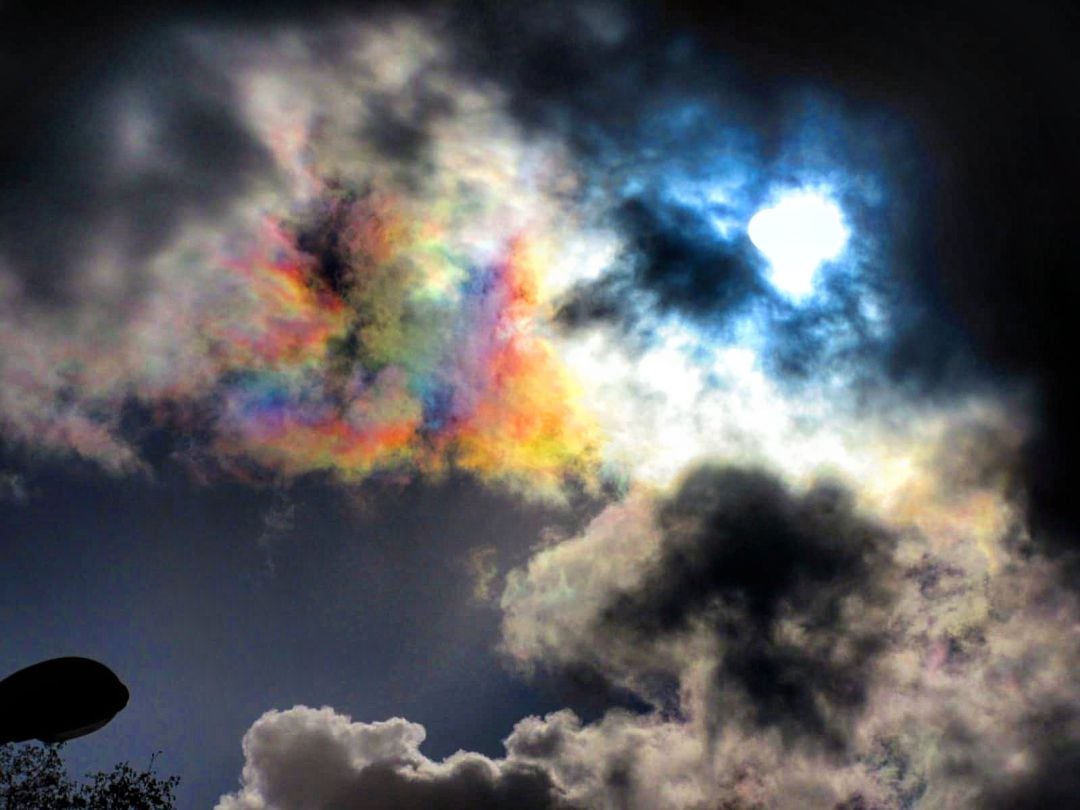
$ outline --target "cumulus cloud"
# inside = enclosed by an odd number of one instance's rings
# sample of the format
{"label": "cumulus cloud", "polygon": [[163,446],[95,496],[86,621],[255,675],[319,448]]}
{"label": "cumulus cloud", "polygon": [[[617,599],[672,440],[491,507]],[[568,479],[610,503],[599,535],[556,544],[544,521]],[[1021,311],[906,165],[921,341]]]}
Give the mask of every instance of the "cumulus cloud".
{"label": "cumulus cloud", "polygon": [[[669,495],[641,490],[601,513],[582,535],[539,550],[525,566],[510,573],[503,597],[503,649],[520,671],[570,672],[583,667],[652,705],[643,716],[614,711],[581,735],[606,742],[615,727],[646,736],[660,732],[697,754],[688,781],[705,796],[730,798],[733,807],[979,807],[980,797],[1038,797],[1047,763],[1069,755],[1076,738],[1067,710],[1079,697],[1069,673],[1079,656],[1077,604],[1055,585],[1056,566],[999,537],[993,562],[983,551],[979,531],[962,532],[931,520],[916,526],[894,510],[890,520],[862,512],[836,485],[818,484],[795,492],[759,470],[708,467],[693,472]],[[1031,729],[1046,725],[1048,717],[1058,717],[1049,749]],[[687,800],[653,803],[656,807],[706,806]],[[1009,525],[997,523],[992,531],[1009,535]],[[953,480],[959,490],[972,484]]]}
{"label": "cumulus cloud", "polygon": [[[637,503],[591,528],[585,539],[564,549],[569,567],[553,549],[513,576],[504,597],[507,650],[524,662],[586,664],[621,686],[641,694],[659,709],[680,710],[690,691],[705,688],[694,710],[715,727],[738,720],[778,729],[786,736],[806,734],[841,745],[846,728],[863,707],[878,655],[885,646],[895,578],[889,531],[853,511],[850,498],[841,489],[823,484],[798,497],[774,478],[757,470],[715,467],[693,471],[671,497],[642,507]],[[622,572],[609,563],[598,570],[592,562],[596,552],[622,562]],[[579,616],[580,624],[571,624],[566,614]]]}
{"label": "cumulus cloud", "polygon": [[613,712],[597,723],[585,724],[569,709],[520,721],[505,741],[506,757],[495,759],[462,751],[436,763],[418,751],[425,734],[423,726],[400,719],[366,724],[325,709],[296,708],[266,713],[244,737],[245,764],[240,791],[220,797],[217,810],[353,808],[371,810],[394,807],[414,808],[625,808],[629,810],[677,810],[722,807],[829,807],[854,795],[873,795],[874,786],[863,768],[829,768],[825,760],[787,752],[751,736],[714,749],[682,723]]}
{"label": "cumulus cloud", "polygon": [[418,751],[426,733],[422,726],[399,718],[371,724],[355,722],[330,710],[298,707],[283,712],[269,711],[254,724],[244,737],[245,764],[240,792],[221,797],[217,810],[388,810],[392,808],[455,808],[549,810],[570,807],[545,770],[512,757],[501,761],[463,752],[436,763]]}
{"label": "cumulus cloud", "polygon": [[[631,643],[640,645],[700,629],[717,644],[719,690],[734,686],[750,703],[753,722],[816,734],[837,733],[849,714],[862,709],[877,652],[884,646],[891,573],[887,532],[853,513],[848,495],[836,487],[819,486],[801,498],[792,498],[774,478],[758,472],[734,469],[702,469],[691,474],[671,500],[659,507],[657,519],[665,541],[654,563],[647,567],[638,586],[616,594],[602,612],[600,631],[626,632]],[[719,716],[735,712],[718,709]]]}

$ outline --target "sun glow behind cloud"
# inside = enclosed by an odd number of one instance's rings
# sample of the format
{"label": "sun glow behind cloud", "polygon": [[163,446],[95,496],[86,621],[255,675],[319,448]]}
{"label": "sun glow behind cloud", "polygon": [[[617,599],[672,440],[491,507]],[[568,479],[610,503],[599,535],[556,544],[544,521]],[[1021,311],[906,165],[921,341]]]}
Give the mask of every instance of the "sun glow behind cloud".
{"label": "sun glow behind cloud", "polygon": [[770,262],[770,282],[782,293],[797,300],[809,295],[813,290],[817,271],[823,263],[839,257],[848,241],[850,232],[837,205],[819,190],[800,190],[784,192],[775,203],[755,213],[747,225],[747,233],[754,244]]}

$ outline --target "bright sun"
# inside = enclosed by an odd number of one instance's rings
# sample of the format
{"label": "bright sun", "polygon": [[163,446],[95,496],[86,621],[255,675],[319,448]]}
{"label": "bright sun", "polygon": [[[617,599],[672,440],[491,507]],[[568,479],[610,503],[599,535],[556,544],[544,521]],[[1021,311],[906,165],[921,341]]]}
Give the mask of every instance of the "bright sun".
{"label": "bright sun", "polygon": [[817,191],[798,190],[785,194],[773,206],[759,210],[749,221],[747,231],[752,242],[770,262],[770,281],[774,287],[791,298],[802,298],[812,292],[816,273],[821,264],[840,255],[847,243],[850,234],[839,208],[831,199]]}

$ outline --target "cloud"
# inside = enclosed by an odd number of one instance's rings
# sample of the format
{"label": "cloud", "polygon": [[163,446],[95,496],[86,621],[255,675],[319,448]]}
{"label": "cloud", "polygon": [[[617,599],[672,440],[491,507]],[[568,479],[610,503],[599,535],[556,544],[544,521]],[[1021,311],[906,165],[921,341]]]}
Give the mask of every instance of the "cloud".
{"label": "cloud", "polygon": [[1076,325],[1070,302],[1076,299],[1077,211],[1069,204],[1080,177],[1068,133],[1077,127],[1076,111],[1060,101],[1076,90],[1080,77],[1068,47],[1057,35],[1069,14],[1052,3],[1025,10],[1008,4],[988,4],[978,13],[955,18],[938,8],[925,8],[898,25],[895,8],[874,2],[853,10],[848,3],[831,2],[807,11],[769,2],[732,10],[699,3],[665,3],[674,25],[685,24],[712,47],[754,66],[753,76],[766,85],[788,81],[826,82],[859,104],[881,104],[902,110],[920,156],[902,195],[889,201],[898,237],[890,246],[888,264],[914,295],[915,303],[890,364],[899,377],[938,391],[969,383],[971,374],[998,383],[1004,378],[1025,379],[1038,389],[1037,416],[1019,471],[1026,498],[1027,517],[1039,548],[1071,561],[1066,579],[1075,582],[1079,520],[1073,460],[1080,449],[1072,354]]}
{"label": "cloud", "polygon": [[392,808],[454,808],[548,810],[570,807],[544,770],[517,759],[493,760],[480,755],[461,752],[436,763],[418,751],[426,733],[422,726],[399,718],[371,724],[357,723],[328,709],[294,708],[285,712],[267,711],[244,736],[245,764],[240,792],[221,797],[217,810],[249,810],[276,808],[292,810],[388,810]]}
{"label": "cloud", "polygon": [[[617,285],[626,290],[648,290],[655,293],[655,307],[661,311],[675,310],[719,320],[747,302],[751,295],[762,291],[755,257],[749,253],[748,245],[731,244],[720,237],[713,222],[703,212],[631,198],[621,206],[616,218],[627,237],[625,261],[630,265],[627,278],[603,277],[576,290],[562,306],[563,319],[571,323],[584,320],[589,313],[611,320],[613,315],[605,305],[611,286]],[[621,315],[621,320],[632,322],[636,314],[632,309]],[[635,303],[632,295],[624,304],[627,308]]]}
{"label": "cloud", "polygon": [[[663,3],[671,17],[619,3],[540,3],[526,14],[503,3],[471,3],[425,15],[389,3],[364,16],[280,13],[247,28],[222,15],[111,25],[89,40],[68,17],[55,37],[3,38],[0,59],[26,66],[26,87],[3,80],[2,97],[34,99],[3,132],[0,193],[0,424],[5,440],[34,452],[86,459],[116,474],[147,474],[168,458],[200,475],[280,482],[317,472],[347,484],[378,475],[443,477],[461,471],[530,498],[559,498],[582,485],[608,502],[580,535],[543,544],[509,579],[502,597],[504,650],[517,667],[566,674],[614,702],[621,689],[643,705],[585,723],[568,711],[522,721],[508,738],[506,759],[463,754],[435,763],[418,752],[423,730],[404,721],[367,725],[309,708],[268,714],[247,735],[245,785],[223,807],[357,804],[684,807],[1020,806],[1054,794],[1047,777],[1075,762],[1075,722],[1076,600],[1059,585],[1076,581],[1074,330],[1074,113],[1058,101],[1069,60],[1036,30],[1070,30],[1047,9],[994,8],[957,23],[941,11],[916,12],[913,22],[838,3],[803,13],[763,3],[737,12]],[[848,253],[822,270],[812,295],[795,303],[772,290],[744,230],[750,215],[786,189],[826,187],[853,229]],[[481,596],[493,585],[493,555],[479,544],[469,561]],[[265,543],[292,522],[286,505],[267,514]],[[19,500],[22,478],[0,478],[0,498]],[[843,97],[806,89],[807,76]]]}
{"label": "cloud", "polygon": [[657,560],[645,569],[639,584],[616,595],[602,613],[600,632],[628,633],[629,643],[664,645],[664,636],[703,630],[718,645],[717,684],[721,693],[733,685],[750,703],[753,722],[793,732],[842,737],[842,729],[863,706],[876,657],[885,644],[891,573],[888,532],[853,513],[849,495],[836,487],[820,486],[795,499],[772,477],[759,472],[708,467],[691,473],[673,497],[659,508],[658,520],[665,539]]}
{"label": "cloud", "polygon": [[360,723],[328,709],[296,708],[265,713],[244,736],[245,763],[240,791],[220,797],[217,810],[271,809],[288,810],[415,808],[588,808],[617,807],[629,810],[704,810],[723,800],[729,808],[777,807],[828,807],[852,795],[876,795],[873,784],[862,768],[829,768],[827,761],[784,752],[768,742],[747,738],[719,749],[712,749],[685,724],[613,712],[595,724],[585,724],[569,710],[521,720],[506,740],[506,757],[496,759],[461,751],[437,763],[418,752],[425,733],[422,726],[399,718],[375,723]]}
{"label": "cloud", "polygon": [[465,567],[472,584],[472,596],[479,603],[485,603],[491,601],[493,594],[493,586],[498,576],[498,549],[492,545],[482,545],[472,547],[466,556]]}
{"label": "cloud", "polygon": [[0,470],[0,502],[8,502],[20,505],[26,503],[30,497],[25,477],[16,472],[8,470]]}
{"label": "cloud", "polygon": [[[759,470],[718,466],[698,468],[667,494],[639,488],[601,513],[581,535],[538,549],[526,565],[510,573],[503,596],[503,650],[517,670],[587,683],[575,674],[583,669],[601,684],[629,690],[651,707],[638,714],[613,709],[598,723],[580,726],[580,738],[590,739],[589,763],[621,733],[639,735],[633,751],[646,751],[642,738],[664,737],[661,751],[695,751],[675,785],[742,807],[964,807],[1036,797],[1046,788],[1045,764],[1070,755],[1078,735],[1070,720],[1047,722],[1078,698],[1070,672],[1080,656],[1075,634],[1079,605],[1057,586],[1058,566],[1008,539],[1017,524],[992,520],[985,529],[972,525],[989,516],[992,499],[978,461],[999,451],[983,432],[950,433],[941,451],[953,454],[953,465],[935,466],[948,480],[948,510],[959,523],[928,512],[912,523],[902,497],[876,516],[855,507],[851,495],[826,482],[794,490]],[[621,785],[658,785],[645,761],[626,755]],[[680,801],[651,798],[629,806],[698,807],[690,792]],[[915,490],[923,503],[932,490],[925,479]]]}
{"label": "cloud", "polygon": [[[20,41],[11,42],[4,55],[19,60],[20,71],[5,71],[4,95],[35,96],[35,104],[16,105],[20,118],[6,122],[3,181],[0,192],[0,254],[14,272],[21,289],[37,301],[55,304],[74,303],[87,296],[86,279],[94,277],[93,264],[104,253],[118,265],[110,295],[133,296],[142,285],[141,264],[170,242],[178,230],[193,221],[212,221],[272,171],[269,154],[243,121],[235,88],[198,53],[180,26],[154,31],[137,18],[124,23],[102,14],[96,37],[88,37],[78,27],[54,26],[45,33],[26,21],[11,21]],[[82,65],[76,73],[57,65]]]}
{"label": "cloud", "polygon": [[[744,220],[767,195],[769,183],[838,182],[845,214],[856,218],[856,233],[875,237],[855,274],[845,273],[823,302],[771,311],[766,365],[777,377],[812,378],[846,364],[878,384],[919,398],[966,395],[976,388],[1028,385],[1035,389],[1033,431],[1016,471],[1035,544],[1068,561],[1066,580],[1077,581],[1075,458],[1080,447],[1070,348],[1076,342],[1069,302],[1075,300],[1076,210],[1069,204],[1079,180],[1068,133],[1077,128],[1075,111],[1059,102],[1080,77],[1067,46],[1054,34],[1068,24],[1068,13],[1050,3],[1029,10],[998,3],[959,18],[936,8],[922,9],[902,22],[889,4],[829,2],[808,10],[771,2],[736,8],[676,2],[634,6],[588,2],[563,15],[550,10],[513,22],[516,37],[503,37],[513,11],[469,15],[481,44],[465,51],[475,69],[509,87],[512,112],[529,125],[564,136],[597,185],[650,215],[611,219],[627,245],[636,245],[640,255],[623,254],[629,267],[647,267],[656,223],[683,221],[688,227],[658,231],[676,265],[700,270],[658,276],[656,291],[625,268],[576,290],[563,307],[564,321],[574,327],[639,321],[660,300],[696,318],[727,320],[743,297],[748,268],[739,261],[738,241],[719,240],[727,219]],[[870,295],[886,322],[858,311]],[[832,89],[826,101],[808,88]]]}
{"label": "cloud", "polygon": [[[894,411],[848,420],[855,405],[836,412],[874,367],[906,300],[888,295],[881,211],[902,195],[855,145],[876,142],[862,120],[826,103],[779,104],[775,160],[754,147],[752,101],[703,79],[691,65],[714,58],[690,43],[688,53],[653,42],[631,13],[608,4],[583,4],[523,20],[519,37],[495,37],[512,13],[493,5],[464,16],[374,12],[365,18],[274,19],[251,31],[209,22],[153,29],[194,67],[171,75],[167,90],[154,94],[155,61],[117,72],[127,95],[98,90],[128,127],[115,148],[152,150],[190,135],[200,152],[233,154],[231,135],[200,147],[184,116],[147,114],[143,98],[220,108],[258,156],[241,177],[215,166],[206,206],[177,204],[161,237],[136,256],[106,234],[99,252],[79,242],[81,269],[71,276],[78,295],[60,310],[37,301],[10,258],[0,269],[5,357],[0,363],[0,424],[11,439],[47,453],[76,454],[118,472],[149,471],[158,463],[122,414],[139,411],[156,429],[185,436],[172,456],[207,474],[239,475],[250,480],[325,472],[348,482],[379,474],[442,475],[453,467],[534,497],[559,497],[567,481],[644,480],[665,484],[703,456],[780,467],[786,480],[833,467],[859,478],[879,459],[867,452],[919,407],[886,389],[870,406],[899,399]],[[776,191],[773,173],[786,183],[829,182],[855,224],[853,261],[834,270],[810,305],[793,309],[768,290],[742,229],[755,206]],[[535,73],[561,46],[565,71]],[[506,69],[494,79],[494,56]]]}
{"label": "cloud", "polygon": [[255,542],[264,559],[264,570],[267,575],[274,576],[276,572],[275,552],[278,545],[295,530],[297,506],[287,490],[280,488],[274,492],[273,500],[261,515],[261,530]]}
{"label": "cloud", "polygon": [[[511,580],[505,597],[507,646],[513,655],[555,664],[564,659],[591,667],[617,685],[635,691],[659,709],[678,710],[689,689],[703,687],[708,722],[718,726],[741,717],[754,726],[779,728],[785,736],[806,735],[842,745],[847,728],[864,706],[878,655],[885,646],[894,578],[889,531],[854,512],[849,495],[834,486],[820,485],[799,497],[771,476],[755,470],[706,466],[690,473],[671,497],[650,505],[644,517],[639,503],[593,529],[631,561],[624,572],[606,564],[607,588],[585,560],[576,563],[583,572],[570,579],[566,566],[556,565],[570,615],[591,612],[573,625],[560,617],[549,623],[547,612],[558,609],[556,585],[534,559],[528,573]],[[618,541],[626,531],[640,536],[629,548]],[[570,582],[586,582],[587,594],[574,590]]]}
{"label": "cloud", "polygon": [[[468,68],[498,82],[509,97],[508,109],[532,131],[556,135],[568,145],[586,182],[583,197],[591,215],[620,236],[618,257],[601,277],[579,284],[561,301],[561,323],[574,329],[613,323],[625,330],[652,333],[665,316],[688,320],[714,333],[737,329],[749,317],[767,323],[768,339],[760,348],[771,375],[798,379],[826,375],[842,364],[871,380],[924,385],[933,361],[949,369],[953,384],[968,364],[960,334],[946,334],[948,315],[935,309],[921,284],[911,284],[906,269],[908,199],[922,187],[916,164],[917,132],[888,102],[861,106],[777,69],[783,55],[752,52],[750,73],[722,49],[705,46],[713,38],[723,39],[724,23],[743,24],[738,15],[719,12],[717,27],[685,25],[694,16],[676,3],[670,11],[649,4],[583,3],[511,21],[512,11],[467,12],[464,43],[455,51]],[[781,193],[803,188],[827,189],[857,228],[846,256],[822,270],[814,299],[794,304],[768,283],[767,263],[746,237],[746,222]],[[767,32],[750,29],[744,38],[751,43]],[[752,49],[737,41],[724,43],[739,53]],[[516,36],[500,35],[512,23]]]}
{"label": "cloud", "polygon": [[[321,470],[352,480],[381,472],[438,475],[457,468],[536,497],[557,497],[566,478],[592,478],[597,436],[547,335],[548,309],[554,292],[605,260],[605,238],[579,225],[560,199],[559,185],[575,182],[556,144],[526,140],[501,109],[498,91],[471,85],[447,66],[446,48],[429,26],[404,15],[360,25],[276,29],[255,37],[213,27],[173,32],[214,81],[177,73],[178,92],[209,100],[219,87],[230,95],[229,109],[267,160],[257,183],[246,187],[222,173],[214,179],[235,189],[224,209],[174,207],[178,225],[143,255],[130,257],[113,239],[102,256],[82,244],[77,298],[61,309],[41,303],[21,283],[18,268],[5,272],[1,421],[11,439],[49,453],[73,453],[120,472],[149,469],[141,447],[125,431],[124,412],[139,411],[157,425],[195,438],[187,457],[208,468],[256,478],[260,469],[288,477]],[[407,122],[422,134],[405,154],[391,154],[381,128],[399,129]],[[153,122],[161,138],[183,138],[185,123],[171,119]],[[135,96],[123,97],[117,114],[140,115]]]}

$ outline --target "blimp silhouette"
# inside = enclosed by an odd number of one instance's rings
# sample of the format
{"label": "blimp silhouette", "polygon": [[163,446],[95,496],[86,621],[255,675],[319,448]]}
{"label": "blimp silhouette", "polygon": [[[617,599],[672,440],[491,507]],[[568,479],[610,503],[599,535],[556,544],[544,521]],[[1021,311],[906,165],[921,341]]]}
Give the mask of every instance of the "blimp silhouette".
{"label": "blimp silhouette", "polygon": [[125,707],[129,699],[128,689],[108,667],[96,661],[80,657],[63,657],[40,662],[14,673],[0,682],[0,743],[19,742],[35,739],[47,743],[57,743],[85,735],[100,729]]}

